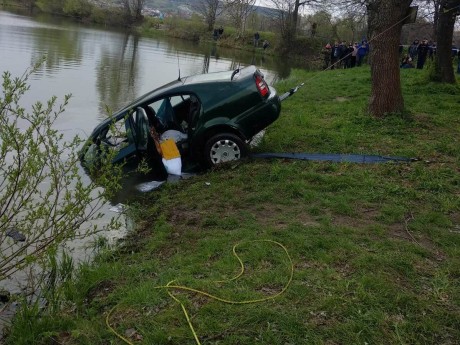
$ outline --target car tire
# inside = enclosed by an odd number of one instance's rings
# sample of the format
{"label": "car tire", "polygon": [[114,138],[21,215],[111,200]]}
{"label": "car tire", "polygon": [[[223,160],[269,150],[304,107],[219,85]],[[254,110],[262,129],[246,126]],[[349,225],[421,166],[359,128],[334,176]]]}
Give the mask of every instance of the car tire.
{"label": "car tire", "polygon": [[204,157],[205,164],[210,167],[226,162],[238,160],[246,156],[248,152],[248,148],[244,141],[238,136],[234,134],[230,133],[222,133],[214,136],[209,139],[205,144]]}

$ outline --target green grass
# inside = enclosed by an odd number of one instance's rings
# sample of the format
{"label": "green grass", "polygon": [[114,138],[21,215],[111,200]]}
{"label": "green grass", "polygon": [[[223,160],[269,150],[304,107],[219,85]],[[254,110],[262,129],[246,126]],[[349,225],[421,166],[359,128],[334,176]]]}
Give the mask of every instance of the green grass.
{"label": "green grass", "polygon": [[[109,322],[123,336],[128,328],[142,336],[143,344],[195,344],[194,339],[179,305],[163,290],[153,288],[173,281],[229,299],[255,299],[277,293],[289,279],[289,262],[281,248],[265,242],[246,243],[253,240],[266,239],[281,242],[288,250],[294,264],[294,278],[288,290],[276,299],[256,304],[234,305],[225,304],[194,293],[174,292],[186,307],[201,344],[457,344],[460,340],[460,89],[458,85],[440,85],[427,82],[424,70],[401,70],[407,112],[401,116],[393,115],[381,120],[371,118],[366,112],[366,103],[370,93],[370,73],[367,67],[348,70],[338,70],[321,73],[294,72],[291,78],[278,84],[278,91],[283,92],[301,81],[307,81],[295,96],[284,102],[280,119],[268,129],[258,152],[289,152],[360,153],[417,157],[421,160],[408,164],[377,164],[373,165],[279,160],[251,160],[226,166],[174,185],[167,185],[136,203],[133,214],[139,225],[118,250],[103,253],[94,264],[83,267],[73,286],[67,287],[67,307],[58,315],[44,315],[42,319],[20,318],[13,325],[9,340],[13,344],[49,344],[55,341],[66,344],[123,344],[105,325],[106,314],[115,306]],[[232,246],[241,243],[238,251],[247,268],[240,280],[229,283],[213,283],[238,274],[239,264],[232,254]]]}

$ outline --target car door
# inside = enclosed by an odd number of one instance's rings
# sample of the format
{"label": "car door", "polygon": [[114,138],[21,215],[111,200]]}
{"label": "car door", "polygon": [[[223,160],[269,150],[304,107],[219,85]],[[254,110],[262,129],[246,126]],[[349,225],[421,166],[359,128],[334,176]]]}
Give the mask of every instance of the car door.
{"label": "car door", "polygon": [[137,129],[137,120],[139,116],[137,110],[134,112],[129,112],[127,116],[122,117],[119,121],[117,121],[111,129],[112,132],[114,132],[113,136],[121,139],[120,144],[117,143],[116,149],[119,149],[113,160],[114,163],[120,162],[124,160],[130,160],[137,156],[138,156],[138,149],[140,145],[139,132]]}

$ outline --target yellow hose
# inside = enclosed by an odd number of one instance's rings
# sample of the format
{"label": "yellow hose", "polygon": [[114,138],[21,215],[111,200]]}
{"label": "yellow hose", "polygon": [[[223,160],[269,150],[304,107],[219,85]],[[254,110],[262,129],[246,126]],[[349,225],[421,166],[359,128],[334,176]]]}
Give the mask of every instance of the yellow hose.
{"label": "yellow hose", "polygon": [[[240,301],[234,301],[219,297],[203,291],[180,285],[172,285],[174,280],[169,282],[163,286],[157,286],[153,289],[167,289],[168,295],[176,301],[181,307],[191,331],[197,344],[201,345],[186,309],[183,303],[173,295],[169,290],[173,289],[193,292],[224,303],[231,304],[246,304],[257,303],[273,299],[279,296],[287,290],[293,279],[294,268],[292,260],[286,247],[277,241],[269,240],[252,240],[245,243],[258,242],[266,242],[275,244],[281,247],[289,260],[290,266],[290,275],[288,281],[281,291],[273,295],[266,297],[257,299]],[[244,265],[242,261],[236,252],[236,248],[242,244],[237,244],[233,246],[233,255],[236,257],[240,264],[240,272],[235,277],[225,280],[219,281],[215,281],[215,283],[220,283],[232,281],[237,279],[243,275],[245,270]],[[115,331],[110,325],[109,319],[116,306],[109,311],[106,317],[106,324],[109,330],[126,343],[130,345],[135,345],[130,341]]]}

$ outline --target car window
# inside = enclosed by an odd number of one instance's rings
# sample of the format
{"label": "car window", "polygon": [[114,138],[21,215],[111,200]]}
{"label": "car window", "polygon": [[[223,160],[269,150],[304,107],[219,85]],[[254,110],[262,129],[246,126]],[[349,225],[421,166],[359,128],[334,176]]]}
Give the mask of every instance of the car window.
{"label": "car window", "polygon": [[[180,131],[186,134],[191,117],[191,113],[195,115],[200,108],[200,103],[196,96],[189,94],[182,94],[163,98],[145,106],[151,119],[153,113],[158,120],[160,126],[155,125],[158,132],[160,133],[171,129]],[[150,120],[150,124],[155,123],[155,121]]]}
{"label": "car window", "polygon": [[176,96],[170,97],[170,101],[172,106],[175,107],[180,104],[186,101],[190,98],[190,95],[179,95],[181,96]]}
{"label": "car window", "polygon": [[103,138],[101,138],[104,142],[109,143],[113,146],[117,146],[122,143],[134,142],[134,135],[132,132],[131,126],[129,126],[129,116],[124,116],[126,117],[121,118],[117,121],[109,125],[106,131],[103,132]]}
{"label": "car window", "polygon": [[174,122],[174,111],[170,101],[169,98],[165,98],[161,103],[159,108],[157,111],[157,116],[163,126],[167,126]]}

